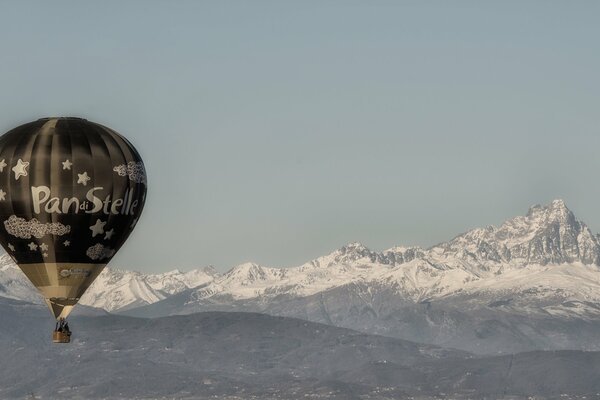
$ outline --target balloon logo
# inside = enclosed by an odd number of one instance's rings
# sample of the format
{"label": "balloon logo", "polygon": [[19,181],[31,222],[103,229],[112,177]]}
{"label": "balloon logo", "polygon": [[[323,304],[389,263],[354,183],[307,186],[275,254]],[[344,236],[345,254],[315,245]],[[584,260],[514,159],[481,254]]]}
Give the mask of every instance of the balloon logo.
{"label": "balloon logo", "polygon": [[143,209],[147,186],[146,172],[141,157],[128,140],[113,130],[101,125],[79,118],[45,118],[17,127],[0,137],[0,243],[44,297],[55,318],[60,321],[67,317],[82,295],[126,240],[135,226]]}

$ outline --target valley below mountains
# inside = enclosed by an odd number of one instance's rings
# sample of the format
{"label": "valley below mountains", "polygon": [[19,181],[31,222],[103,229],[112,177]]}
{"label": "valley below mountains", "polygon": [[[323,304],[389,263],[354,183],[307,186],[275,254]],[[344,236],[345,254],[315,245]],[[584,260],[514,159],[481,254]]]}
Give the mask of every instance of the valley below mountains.
{"label": "valley below mountains", "polygon": [[347,329],[290,318],[251,313],[210,312],[150,319],[142,319],[102,313],[84,307],[72,315],[71,324],[76,329],[70,345],[52,345],[49,335],[51,327],[45,307],[0,297],[0,313],[3,322],[0,327],[0,395],[2,399],[261,399],[433,399],[588,399],[600,392],[600,353],[579,351],[531,352],[513,355],[477,356],[464,352],[387,337],[361,333]]}

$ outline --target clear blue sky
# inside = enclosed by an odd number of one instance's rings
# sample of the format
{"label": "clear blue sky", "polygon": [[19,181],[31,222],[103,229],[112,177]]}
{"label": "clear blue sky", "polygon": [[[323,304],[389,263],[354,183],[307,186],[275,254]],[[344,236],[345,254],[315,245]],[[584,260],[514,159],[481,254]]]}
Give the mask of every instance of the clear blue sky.
{"label": "clear blue sky", "polygon": [[273,266],[294,266],[355,240],[379,251],[397,244],[429,246],[473,227],[494,224],[527,211],[528,206],[561,197],[594,231],[600,231],[600,159],[600,1],[532,1],[145,1],[13,1],[0,4],[0,131],[40,117],[60,115],[80,116],[112,127],[130,138],[145,159],[149,177],[149,192],[145,212],[133,235],[111,265],[151,272],[213,264],[222,271],[247,260]]}

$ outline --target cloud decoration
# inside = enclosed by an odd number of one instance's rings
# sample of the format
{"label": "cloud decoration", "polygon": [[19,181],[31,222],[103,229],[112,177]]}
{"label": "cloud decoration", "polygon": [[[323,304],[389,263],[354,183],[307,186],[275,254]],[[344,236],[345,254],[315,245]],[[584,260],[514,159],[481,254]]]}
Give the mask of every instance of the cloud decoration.
{"label": "cloud decoration", "polygon": [[5,228],[8,233],[16,237],[24,239],[29,239],[32,237],[41,238],[46,235],[52,235],[61,236],[71,232],[71,227],[57,222],[51,223],[41,223],[35,218],[28,221],[25,219],[13,215],[8,218],[10,219],[4,221]]}
{"label": "cloud decoration", "polygon": [[126,164],[122,164],[115,167],[112,169],[120,176],[128,176],[130,180],[137,183],[141,183],[146,184],[146,174],[144,166],[142,162],[135,162],[131,161]]}
{"label": "cloud decoration", "polygon": [[92,246],[87,249],[86,254],[90,259],[95,260],[101,260],[107,258],[111,258],[115,254],[115,250],[107,247],[100,243],[95,244],[97,245]]}

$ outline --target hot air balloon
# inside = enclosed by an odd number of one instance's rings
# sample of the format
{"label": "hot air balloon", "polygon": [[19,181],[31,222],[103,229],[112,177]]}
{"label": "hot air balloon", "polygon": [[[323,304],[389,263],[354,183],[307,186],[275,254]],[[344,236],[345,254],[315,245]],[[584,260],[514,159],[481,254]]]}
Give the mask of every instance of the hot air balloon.
{"label": "hot air balloon", "polygon": [[147,185],[145,169],[141,157],[129,141],[112,129],[82,118],[45,118],[19,126],[0,137],[0,243],[43,296],[50,310],[58,322],[54,334],[54,342],[70,342],[70,333],[63,323],[83,294],[127,239],[138,221],[144,205]]}

